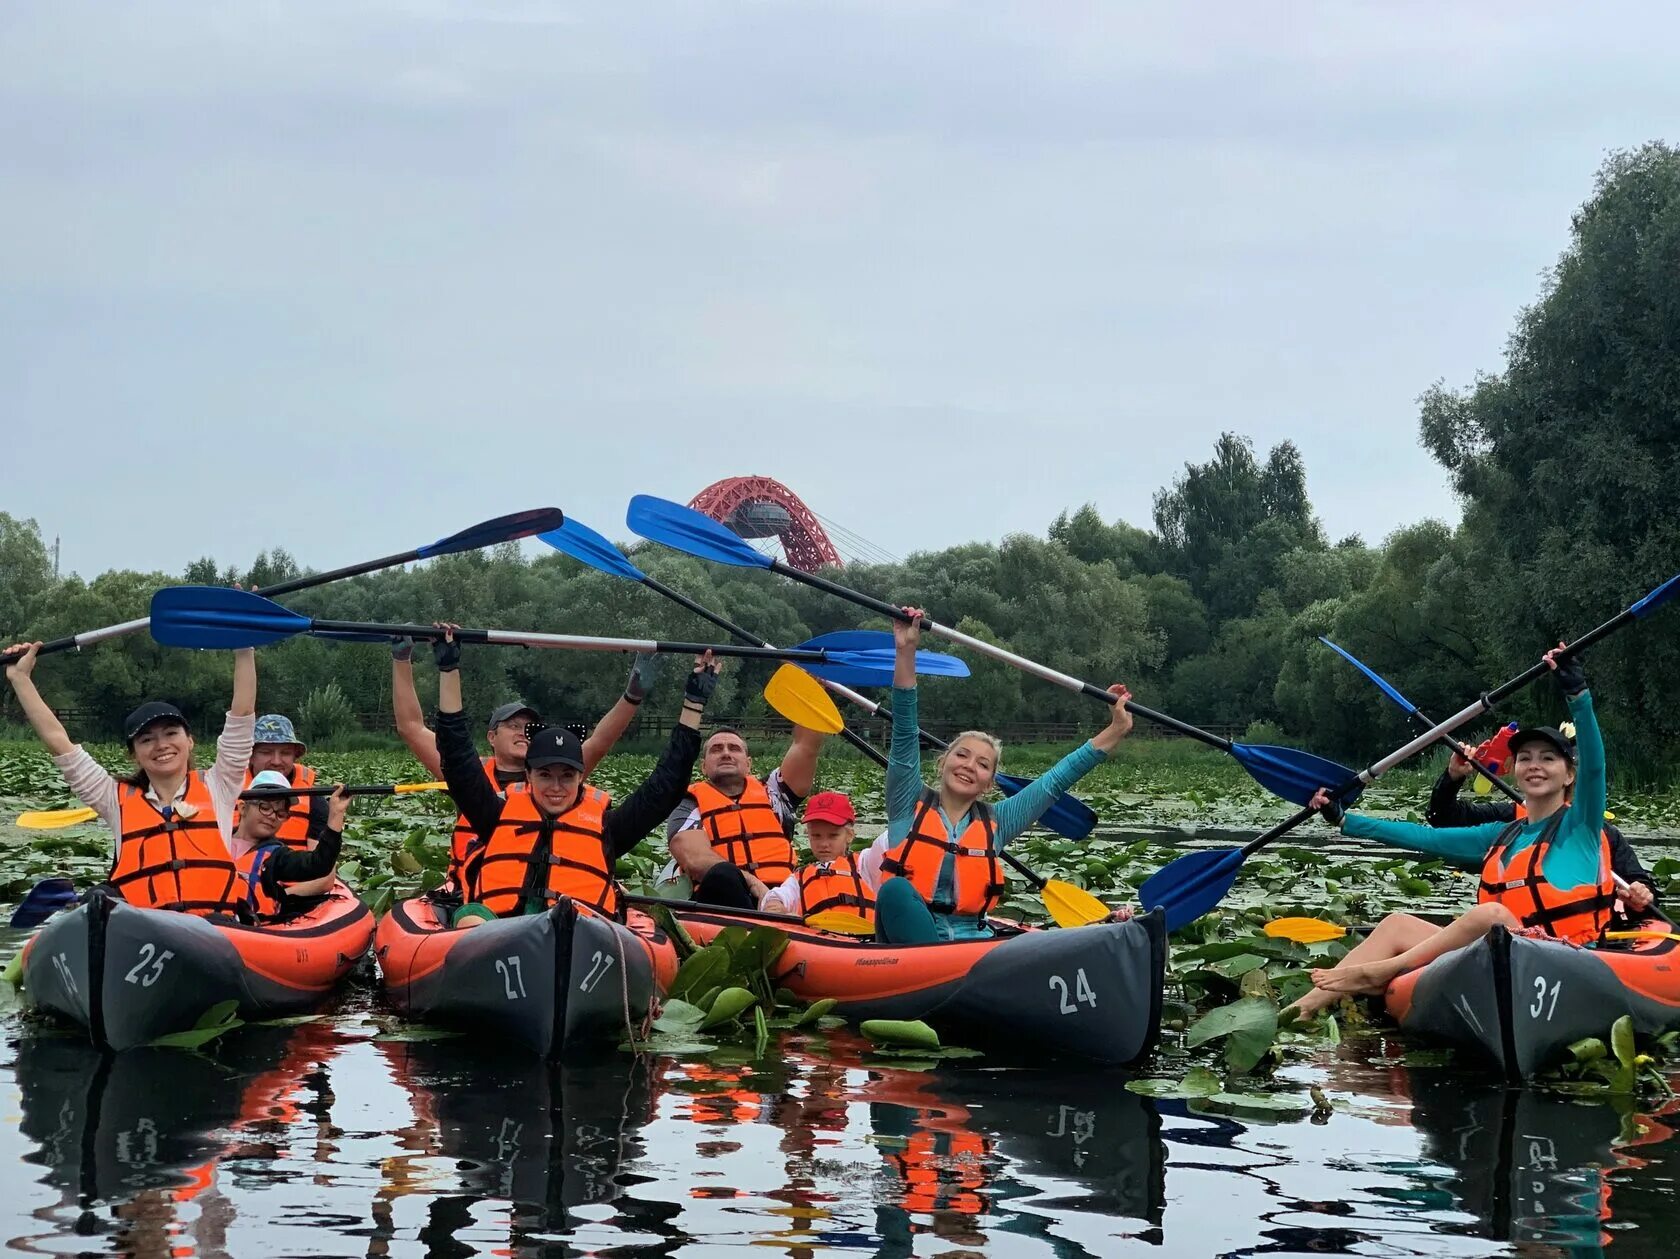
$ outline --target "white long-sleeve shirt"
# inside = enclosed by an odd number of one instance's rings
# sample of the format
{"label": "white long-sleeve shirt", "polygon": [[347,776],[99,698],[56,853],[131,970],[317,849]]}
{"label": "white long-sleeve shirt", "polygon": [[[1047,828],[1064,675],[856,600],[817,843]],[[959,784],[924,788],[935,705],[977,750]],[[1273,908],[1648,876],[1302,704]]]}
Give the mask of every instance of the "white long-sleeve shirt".
{"label": "white long-sleeve shirt", "polygon": [[[232,829],[234,811],[251,758],[254,740],[255,713],[238,716],[229,712],[217,742],[217,759],[204,776],[214,807],[219,830],[232,856],[241,856],[251,845],[236,841]],[[121,839],[119,782],[79,744],[68,753],[52,758],[70,789],[85,806],[94,809],[113,834],[113,852]],[[154,805],[173,802],[160,802],[150,787],[146,796]]]}
{"label": "white long-sleeve shirt", "polygon": [[[818,863],[812,862],[796,871],[780,884],[768,891],[760,906],[763,911],[803,917],[805,913],[799,882],[800,871]],[[872,892],[878,889],[882,877],[881,864],[891,847],[884,831],[869,848],[860,853],[850,853],[861,882]]]}

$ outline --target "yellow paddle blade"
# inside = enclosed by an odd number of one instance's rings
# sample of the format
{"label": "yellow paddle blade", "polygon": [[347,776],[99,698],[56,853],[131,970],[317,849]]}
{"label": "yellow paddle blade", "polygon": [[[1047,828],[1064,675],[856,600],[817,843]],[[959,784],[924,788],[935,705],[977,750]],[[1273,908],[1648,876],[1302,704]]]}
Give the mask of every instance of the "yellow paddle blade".
{"label": "yellow paddle blade", "polygon": [[842,910],[827,910],[808,916],[805,920],[806,925],[822,930],[853,935],[875,935],[874,925],[860,915]]}
{"label": "yellow paddle blade", "polygon": [[1265,924],[1264,932],[1267,936],[1282,938],[1298,943],[1309,944],[1337,939],[1347,934],[1345,927],[1323,920],[1307,917],[1293,917],[1273,920]]}
{"label": "yellow paddle blade", "polygon": [[396,794],[402,794],[416,792],[439,791],[447,789],[447,784],[443,782],[425,782],[423,783],[412,783],[396,784],[393,789]]}
{"label": "yellow paddle blade", "polygon": [[1479,773],[1476,774],[1473,786],[1474,793],[1478,795],[1486,795],[1490,794],[1493,788],[1490,780],[1485,776]]}
{"label": "yellow paddle blade", "polygon": [[791,664],[784,664],[772,676],[764,692],[765,699],[774,710],[795,724],[827,734],[837,734],[844,728],[844,722],[833,700],[815,678]]}
{"label": "yellow paddle blade", "polygon": [[87,807],[53,811],[36,811],[23,813],[17,819],[16,824],[21,828],[42,830],[63,828],[95,820],[98,816],[95,810]]}
{"label": "yellow paddle blade", "polygon": [[1680,933],[1663,930],[1625,930],[1605,932],[1605,938],[1612,940],[1680,938]]}
{"label": "yellow paddle blade", "polygon": [[1068,928],[1092,924],[1106,919],[1110,912],[1109,907],[1087,891],[1064,881],[1049,879],[1040,893],[1046,908],[1058,926]]}

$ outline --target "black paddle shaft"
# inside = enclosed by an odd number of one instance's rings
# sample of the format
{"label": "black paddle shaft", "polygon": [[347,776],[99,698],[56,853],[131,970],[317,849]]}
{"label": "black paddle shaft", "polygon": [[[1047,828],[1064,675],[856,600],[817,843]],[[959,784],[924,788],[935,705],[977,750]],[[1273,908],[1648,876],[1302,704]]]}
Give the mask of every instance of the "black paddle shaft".
{"label": "black paddle shaft", "polygon": [[[306,787],[292,787],[285,789],[274,787],[263,787],[247,789],[241,792],[239,799],[243,801],[255,801],[302,797],[331,796],[339,790],[338,786],[318,785]],[[398,788],[394,785],[352,785],[344,788],[349,796],[372,796],[397,794]]]}

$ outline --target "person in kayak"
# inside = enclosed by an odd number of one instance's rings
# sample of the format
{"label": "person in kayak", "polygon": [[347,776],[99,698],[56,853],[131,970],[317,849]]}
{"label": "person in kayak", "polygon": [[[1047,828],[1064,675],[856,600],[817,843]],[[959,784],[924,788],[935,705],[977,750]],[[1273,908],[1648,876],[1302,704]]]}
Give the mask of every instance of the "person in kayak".
{"label": "person in kayak", "polygon": [[905,944],[988,937],[992,931],[985,918],[1005,886],[998,853],[1049,809],[1056,799],[1102,762],[1130,732],[1133,720],[1125,705],[1131,694],[1121,683],[1107,688],[1117,699],[1106,727],[1014,796],[991,805],[981,799],[993,789],[1001,760],[1001,742],[983,731],[959,733],[939,759],[937,786],[922,783],[915,653],[920,641],[922,610],[906,607],[908,622],[896,622],[892,741],[886,780],[887,829],[870,850],[879,855],[883,878],[876,892],[877,940]]}
{"label": "person in kayak", "polygon": [[792,839],[801,804],[812,789],[824,734],[795,725],[791,745],[777,768],[763,781],[754,777],[747,745],[739,730],[718,728],[706,740],[701,761],[701,780],[693,784],[666,821],[667,842],[672,861],[660,875],[660,882],[674,882],[679,872],[690,880],[693,900],[735,908],[754,909],[772,886],[783,883],[798,865]]}
{"label": "person in kayak", "polygon": [[499,793],[485,776],[462,707],[459,644],[450,632],[433,646],[439,674],[438,747],[441,771],[453,799],[476,835],[461,868],[466,901],[453,915],[453,926],[469,927],[491,918],[545,912],[562,894],[586,909],[619,918],[623,907],[614,878],[616,859],[634,848],[680,800],[698,755],[700,719],[717,683],[718,669],[709,652],[697,658],[686,685],[679,719],[653,772],[617,807],[606,794],[584,783],[586,755],[577,734],[556,725],[537,729],[527,737],[524,784]]}
{"label": "person in kayak", "polygon": [[[497,793],[524,784],[529,730],[543,723],[539,711],[519,699],[499,705],[490,712],[486,736],[492,756],[480,758],[481,772]],[[414,682],[412,663],[414,639],[403,637],[392,641],[392,695],[396,728],[404,743],[432,778],[443,777],[437,736],[427,727]],[[657,656],[638,653],[623,694],[582,743],[585,778],[613,748],[632,721],[654,682]],[[461,888],[461,863],[474,836],[466,817],[456,816],[445,886],[456,889]]]}
{"label": "person in kayak", "polygon": [[882,854],[872,847],[856,857],[850,852],[855,838],[856,813],[848,796],[838,791],[823,791],[812,796],[805,805],[804,818],[807,839],[813,860],[767,891],[758,906],[765,911],[804,917],[831,910],[852,913],[872,923],[875,918],[875,889],[879,883]]}
{"label": "person in kayak", "polygon": [[[267,771],[279,772],[292,786],[303,788],[314,786],[317,778],[316,770],[300,761],[308,748],[296,735],[292,721],[286,715],[272,713],[259,716],[255,723],[252,755],[246,778],[246,790],[257,774]],[[295,799],[293,813],[285,821],[275,837],[290,848],[307,848],[325,831],[330,808],[328,796],[307,796]],[[233,831],[238,832],[242,809],[236,809]]]}
{"label": "person in kayak", "polygon": [[135,771],[119,780],[70,738],[31,678],[41,643],[33,642],[5,671],[25,716],[78,800],[95,811],[117,839],[107,886],[131,904],[195,914],[240,913],[246,902],[231,849],[231,821],[251,756],[257,683],[254,650],[234,650],[233,692],[211,768],[201,773],[193,767],[194,742],[184,715],[174,704],[156,700],[141,704],[125,717],[123,733]]}
{"label": "person in kayak", "polygon": [[245,791],[272,793],[243,801],[232,844],[235,860],[242,870],[252,912],[258,918],[277,916],[286,912],[298,901],[324,894],[333,885],[350,798],[341,785],[331,796],[311,797],[327,801],[328,807],[320,835],[310,848],[293,848],[280,835],[288,819],[295,816],[298,797],[287,792],[295,786],[281,771],[269,769],[255,774]]}
{"label": "person in kayak", "polygon": [[1580,945],[1595,944],[1608,924],[1615,893],[1607,842],[1601,832],[1607,782],[1603,744],[1581,662],[1561,644],[1544,656],[1565,694],[1578,737],[1573,745],[1557,729],[1541,726],[1522,728],[1511,738],[1515,780],[1526,797],[1526,819],[1452,828],[1374,818],[1342,810],[1324,788],[1310,802],[1343,833],[1427,853],[1482,872],[1477,905],[1443,928],[1406,912],[1390,914],[1337,965],[1312,971],[1314,989],[1286,1009],[1298,1018],[1312,1017],[1345,995],[1382,992],[1396,976],[1479,939],[1498,925],[1512,931],[1531,929]]}
{"label": "person in kayak", "polygon": [[[1508,800],[1477,802],[1463,800],[1459,794],[1463,784],[1477,769],[1466,759],[1454,752],[1434,786],[1425,811],[1425,820],[1435,828],[1467,827],[1487,822],[1513,822],[1517,816],[1517,804]],[[1659,897],[1654,881],[1630,843],[1615,825],[1606,821],[1602,830],[1609,847],[1613,872],[1628,886],[1618,897],[1618,917],[1630,921],[1647,916],[1647,911],[1660,912]],[[1566,722],[1559,730],[1573,743],[1574,727]]]}

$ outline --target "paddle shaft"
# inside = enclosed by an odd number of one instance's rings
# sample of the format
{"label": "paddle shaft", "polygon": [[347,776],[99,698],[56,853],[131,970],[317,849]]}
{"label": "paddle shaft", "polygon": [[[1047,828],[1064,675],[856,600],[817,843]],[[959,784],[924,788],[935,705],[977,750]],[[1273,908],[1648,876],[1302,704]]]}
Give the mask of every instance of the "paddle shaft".
{"label": "paddle shaft", "polygon": [[[238,799],[246,801],[254,801],[292,797],[304,797],[331,796],[340,789],[336,786],[317,785],[308,787],[296,787],[284,790],[277,788],[260,788],[243,790]],[[343,788],[349,796],[372,796],[415,793],[422,791],[436,791],[446,789],[440,784],[427,784],[350,785]]]}
{"label": "paddle shaft", "polygon": [[[304,575],[257,589],[250,592],[270,598],[401,565],[421,559],[438,544],[428,546],[320,573]],[[45,642],[39,650],[38,655],[81,649],[144,630],[151,624],[147,617]],[[0,653],[0,668],[22,656],[22,652]]]}

